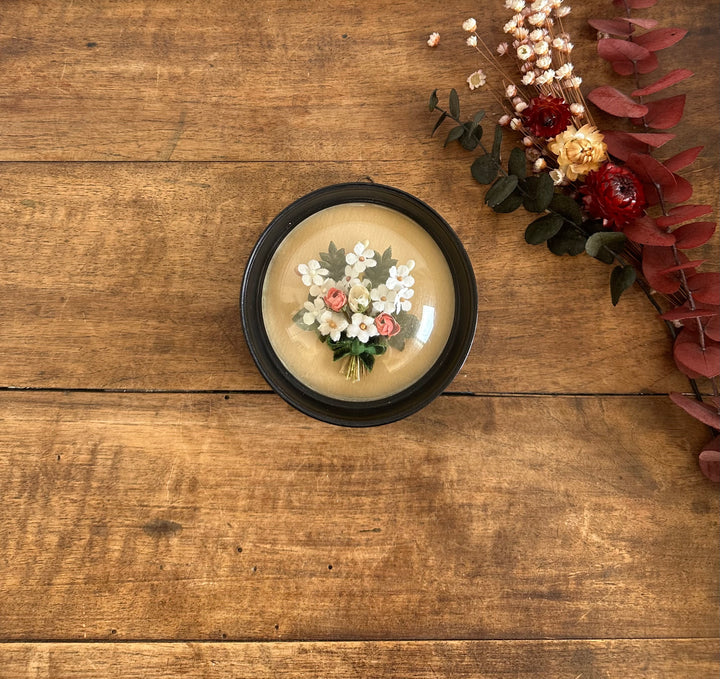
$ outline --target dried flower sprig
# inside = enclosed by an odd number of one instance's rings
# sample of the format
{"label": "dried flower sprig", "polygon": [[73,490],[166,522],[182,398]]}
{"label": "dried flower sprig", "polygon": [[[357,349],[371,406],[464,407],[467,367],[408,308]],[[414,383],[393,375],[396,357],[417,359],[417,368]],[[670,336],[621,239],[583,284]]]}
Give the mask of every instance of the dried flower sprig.
{"label": "dried flower sprig", "polygon": [[[692,261],[682,252],[705,244],[714,234],[716,222],[692,221],[713,211],[710,205],[687,204],[692,195],[692,184],[678,173],[694,161],[703,147],[691,148],[661,162],[652,153],[675,136],[665,131],[681,121],[685,103],[685,95],[646,100],[693,75],[688,69],[676,69],[644,87],[639,79],[659,66],[655,52],[677,43],[687,32],[677,28],[658,28],[654,19],[632,17],[631,10],[652,7],[658,0],[613,0],[626,16],[589,21],[599,33],[598,52],[618,74],[634,77],[634,88],[628,95],[608,85],[593,89],[587,100],[609,115],[627,119],[640,130],[598,130],[579,87],[582,81],[569,57],[574,46],[561,21],[571,10],[560,0],[505,0],[505,6],[512,14],[503,29],[508,39],[492,51],[477,32],[477,21],[467,18],[462,28],[471,34],[466,41],[498,75],[503,88],[488,87],[503,109],[490,152],[481,144],[483,110],[462,123],[458,93],[451,89],[448,110],[442,109],[435,90],[428,106],[441,114],[432,133],[447,119],[455,120],[445,143],[457,140],[465,149],[483,151],[471,165],[472,176],[480,183],[490,185],[484,201],[497,212],[512,212],[521,206],[539,215],[526,228],[525,239],[529,244],[545,244],[555,255],[586,253],[614,267],[610,277],[611,299],[616,305],[624,291],[636,281],[666,323],[673,338],[673,355],[678,368],[689,377],[694,398],[674,392],[669,397],[688,413],[711,427],[715,438],[698,455],[703,474],[716,481],[720,481],[720,387],[720,273],[698,271],[701,260]],[[519,136],[519,146],[512,149],[505,171],[500,155],[503,127],[508,127]],[[470,90],[485,86],[487,78],[482,68],[467,79]],[[702,397],[696,379],[708,378],[713,396]],[[515,76],[509,76],[502,63],[504,58],[513,58]]]}

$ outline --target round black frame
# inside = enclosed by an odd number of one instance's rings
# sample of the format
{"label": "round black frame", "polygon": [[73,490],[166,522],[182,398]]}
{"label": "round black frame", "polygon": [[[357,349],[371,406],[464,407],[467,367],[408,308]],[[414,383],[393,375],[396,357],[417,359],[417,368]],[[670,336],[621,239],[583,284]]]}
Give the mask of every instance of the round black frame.
{"label": "round black frame", "polygon": [[[244,273],[240,297],[241,318],[247,344],[258,369],[269,384],[285,401],[305,414],[331,424],[353,427],[366,427],[387,424],[401,419],[422,409],[442,392],[461,368],[472,346],[477,320],[478,296],[473,269],[465,249],[454,231],[440,215],[419,199],[394,187],[372,183],[344,183],[323,187],[296,200],[279,213],[264,230],[251,253]],[[343,203],[372,203],[393,209],[409,217],[428,232],[441,250],[453,275],[455,298],[455,314],[448,339],[440,358],[419,380],[400,392],[385,398],[363,402],[346,401],[325,396],[303,385],[285,368],[272,348],[262,317],[262,294],[266,272],[273,255],[287,235],[307,217],[326,208]]]}

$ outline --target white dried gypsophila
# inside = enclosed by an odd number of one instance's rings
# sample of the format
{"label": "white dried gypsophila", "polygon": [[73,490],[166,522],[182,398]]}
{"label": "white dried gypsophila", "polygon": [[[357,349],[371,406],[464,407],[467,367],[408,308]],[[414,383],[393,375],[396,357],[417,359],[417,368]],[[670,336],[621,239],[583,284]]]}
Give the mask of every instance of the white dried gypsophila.
{"label": "white dried gypsophila", "polygon": [[496,51],[497,51],[498,55],[503,56],[508,53],[508,51],[509,47],[507,42],[503,42],[503,43],[498,44]]}
{"label": "white dried gypsophila", "polygon": [[435,47],[439,44],[440,38],[440,34],[436,32],[432,32],[429,36],[427,43],[430,47]]}
{"label": "white dried gypsophila", "polygon": [[529,136],[525,136],[522,140],[523,145],[527,148],[534,146],[535,142],[533,138]]}
{"label": "white dried gypsophila", "polygon": [[527,159],[531,162],[536,161],[541,155],[541,153],[536,147],[526,148],[525,154]]}
{"label": "white dried gypsophila", "polygon": [[580,117],[584,115],[585,111],[585,107],[579,103],[571,103],[570,108],[571,114],[576,117]]}
{"label": "white dried gypsophila", "polygon": [[536,160],[533,165],[533,171],[537,173],[541,171],[547,167],[547,164],[544,158],[541,157]]}
{"label": "white dried gypsophila", "polygon": [[463,30],[470,32],[474,32],[477,27],[477,21],[473,18],[469,18],[463,22],[462,25]]}
{"label": "white dried gypsophila", "polygon": [[477,45],[477,41],[478,39],[476,35],[470,35],[466,40],[466,44],[471,47],[475,47]]}
{"label": "white dried gypsophila", "polygon": [[521,129],[522,125],[522,121],[518,118],[512,118],[510,121],[510,127],[512,130],[516,130]]}
{"label": "white dried gypsophila", "polygon": [[517,87],[513,84],[508,84],[505,90],[505,93],[506,97],[511,98],[516,96],[517,94]]}
{"label": "white dried gypsophila", "polygon": [[521,113],[527,108],[528,108],[528,104],[523,101],[518,102],[520,103],[515,104],[514,108],[516,113],[520,114]]}
{"label": "white dried gypsophila", "polygon": [[510,122],[511,118],[508,114],[503,114],[498,120],[498,124],[503,127],[507,126]]}

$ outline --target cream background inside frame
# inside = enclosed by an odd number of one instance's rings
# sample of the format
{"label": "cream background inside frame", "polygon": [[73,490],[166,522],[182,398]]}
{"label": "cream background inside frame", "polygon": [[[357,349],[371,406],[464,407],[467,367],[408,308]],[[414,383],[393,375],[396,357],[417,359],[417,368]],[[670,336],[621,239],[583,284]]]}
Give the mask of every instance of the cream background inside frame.
{"label": "cream background inside frame", "polygon": [[[343,203],[326,208],[307,217],[286,236],[273,255],[267,269],[262,290],[262,319],[272,348],[286,369],[302,384],[323,395],[345,401],[369,401],[389,397],[409,387],[424,375],[441,356],[450,334],[455,311],[455,300],[453,278],[445,257],[429,233],[410,218],[393,209],[370,203]],[[320,341],[316,332],[304,329],[292,320],[308,299],[308,289],[302,282],[297,266],[320,258],[320,253],[327,252],[330,241],[350,254],[355,244],[366,240],[378,259],[389,246],[399,266],[414,259],[412,274],[414,280],[411,312],[419,321],[415,335],[408,339],[402,352],[390,346],[386,353],[376,358],[373,369],[356,382],[346,379],[343,369],[347,359],[333,361],[333,353],[328,345]]]}

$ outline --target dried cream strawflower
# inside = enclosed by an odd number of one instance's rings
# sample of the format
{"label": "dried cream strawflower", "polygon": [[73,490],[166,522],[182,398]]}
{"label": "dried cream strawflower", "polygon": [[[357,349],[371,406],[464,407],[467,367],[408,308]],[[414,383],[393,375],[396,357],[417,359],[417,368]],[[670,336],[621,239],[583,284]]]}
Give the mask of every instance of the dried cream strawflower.
{"label": "dried cream strawflower", "polygon": [[440,38],[440,34],[436,32],[432,32],[427,40],[427,44],[431,47],[435,47],[439,44]]}
{"label": "dried cream strawflower", "polygon": [[570,108],[571,114],[576,117],[580,117],[584,115],[585,111],[584,105],[579,103],[571,103]]}
{"label": "dried cream strawflower", "polygon": [[521,12],[525,7],[525,0],[506,0],[505,4],[505,8],[511,10],[515,12]]}
{"label": "dried cream strawflower", "polygon": [[544,158],[541,157],[536,160],[533,165],[533,171],[537,173],[541,171],[547,167],[547,164]]}
{"label": "dried cream strawflower", "polygon": [[576,180],[579,176],[583,176],[599,168],[601,163],[607,158],[607,148],[603,136],[594,126],[587,124],[577,129],[571,125],[563,132],[555,137],[548,145],[548,149],[557,156],[559,168],[570,181]]}
{"label": "dried cream strawflower", "polygon": [[507,98],[511,98],[516,96],[517,94],[517,89],[516,85],[512,84],[508,84],[505,90],[505,94]]}
{"label": "dried cream strawflower", "polygon": [[540,12],[530,15],[527,19],[530,24],[534,26],[542,26],[546,23],[547,19],[546,15]]}
{"label": "dried cream strawflower", "polygon": [[529,37],[529,32],[527,28],[523,27],[520,27],[515,30],[514,35],[519,41],[522,41]]}
{"label": "dried cream strawflower", "polygon": [[547,69],[536,77],[535,83],[539,85],[543,85],[553,81],[555,73],[553,69]]}
{"label": "dried cream strawflower", "polygon": [[522,79],[522,84],[528,86],[534,83],[534,82],[536,78],[534,71],[530,71],[526,73],[525,74]]}
{"label": "dried cream strawflower", "polygon": [[573,65],[570,63],[566,63],[559,67],[556,71],[555,77],[557,80],[561,80],[570,76],[573,70]]}
{"label": "dried cream strawflower", "polygon": [[529,33],[529,39],[533,42],[538,42],[544,39],[545,34],[543,30],[539,29],[535,29]]}
{"label": "dried cream strawflower", "polygon": [[521,113],[526,109],[528,108],[528,103],[523,101],[521,101],[516,104],[515,104],[514,108],[516,113]]}
{"label": "dried cream strawflower", "polygon": [[463,30],[470,32],[474,32],[477,27],[477,21],[473,18],[469,18],[463,22],[462,25]]}
{"label": "dried cream strawflower", "polygon": [[550,67],[552,63],[552,59],[549,55],[545,55],[537,59],[535,63],[536,67],[544,70]]}
{"label": "dried cream strawflower", "polygon": [[510,125],[511,129],[516,130],[520,129],[522,126],[522,121],[518,118],[512,118],[510,121]]}
{"label": "dried cream strawflower", "polygon": [[561,18],[567,16],[571,11],[571,7],[566,5],[563,5],[559,7],[555,10],[556,17],[557,16]]}
{"label": "dried cream strawflower", "polygon": [[567,80],[567,85],[570,87],[575,88],[579,88],[582,82],[582,78],[579,76],[575,76]]}
{"label": "dried cream strawflower", "polygon": [[504,127],[508,125],[510,123],[511,119],[509,115],[505,114],[498,119],[498,123],[499,125]]}
{"label": "dried cream strawflower", "polygon": [[534,44],[534,52],[539,55],[543,55],[548,53],[549,48],[547,43],[543,40],[538,42]]}
{"label": "dried cream strawflower", "polygon": [[467,82],[471,91],[472,90],[484,86],[486,82],[486,76],[481,68],[479,70],[473,73],[467,78]]}
{"label": "dried cream strawflower", "polygon": [[518,58],[524,61],[530,58],[533,54],[533,50],[527,45],[520,45],[517,50],[517,54]]}
{"label": "dried cream strawflower", "polygon": [[512,33],[517,27],[517,22],[513,20],[509,20],[503,27],[503,31],[506,33]]}
{"label": "dried cream strawflower", "polygon": [[477,41],[478,39],[476,35],[470,35],[466,40],[466,44],[471,47],[475,47],[477,45]]}

